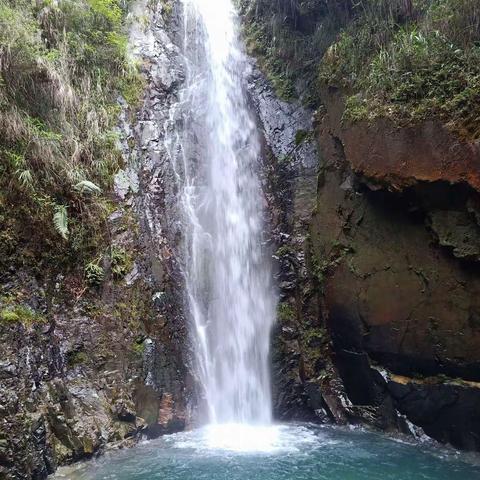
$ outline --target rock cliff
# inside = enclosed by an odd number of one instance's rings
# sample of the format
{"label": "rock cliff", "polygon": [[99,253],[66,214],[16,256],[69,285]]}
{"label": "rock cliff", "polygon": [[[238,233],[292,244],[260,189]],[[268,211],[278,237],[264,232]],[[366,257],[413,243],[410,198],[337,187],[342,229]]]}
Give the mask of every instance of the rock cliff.
{"label": "rock cliff", "polygon": [[[325,66],[341,47],[334,43],[365,21],[348,1],[334,7],[332,2],[282,2],[272,6],[259,1],[241,2],[246,34],[252,51],[277,93],[286,98],[292,110],[308,118],[308,111],[293,98],[298,97],[316,108],[311,126],[295,119],[299,116],[271,100],[267,119],[259,108],[267,141],[272,147],[273,210],[284,214],[278,224],[279,282],[282,296],[277,325],[273,338],[277,414],[282,418],[309,418],[369,424],[385,430],[422,435],[422,431],[434,439],[468,450],[479,450],[480,421],[479,346],[480,339],[478,246],[480,237],[478,167],[480,159],[478,140],[458,134],[440,114],[408,122],[377,113],[362,120],[351,108],[351,93],[365,97],[360,85],[325,78]],[[298,145],[318,143],[317,171],[314,167],[308,176],[318,174],[311,215],[295,207],[295,199],[312,196],[312,182],[302,183],[301,162],[309,154],[298,150]],[[405,16],[404,5],[396,2],[390,6],[399,23]],[[291,145],[291,153],[278,152],[279,137]],[[280,119],[272,135],[271,118]],[[321,71],[316,80],[315,68]]]}
{"label": "rock cliff", "polygon": [[[0,278],[0,474],[1,479],[44,479],[59,466],[95,456],[110,448],[121,448],[133,445],[141,436],[150,437],[183,429],[190,420],[188,410],[193,397],[190,375],[188,371],[189,353],[185,322],[182,315],[182,286],[174,253],[176,231],[170,213],[174,208],[170,167],[166,162],[159,137],[181,78],[181,62],[175,57],[178,53],[171,39],[176,35],[175,18],[165,4],[148,5],[144,2],[136,2],[131,13],[130,49],[139,61],[145,80],[143,102],[138,108],[132,109],[123,101],[118,131],[125,166],[115,175],[115,190],[109,202],[110,212],[103,227],[108,237],[108,244],[93,244],[98,249],[104,248],[96,262],[85,267],[74,258],[63,264],[47,263],[42,271],[25,261],[21,250],[3,257]],[[28,246],[29,237],[26,228],[20,233],[20,240]],[[33,248],[40,246],[33,237]]]}
{"label": "rock cliff", "polygon": [[[463,449],[480,451],[480,149],[474,123],[463,110],[456,83],[453,89],[455,117],[424,97],[402,104],[385,85],[381,106],[366,84],[352,82],[351,64],[338,66],[344,77],[325,79],[326,63],[336,62],[346,40],[364,20],[355,9],[356,2],[240,0],[252,62],[247,74],[251,104],[264,135],[262,182],[270,215],[280,297],[278,320],[272,336],[272,361],[275,417],[283,419],[362,423],[393,432],[427,436]],[[191,424],[196,401],[180,271],[179,228],[174,175],[163,140],[168,129],[174,129],[170,115],[184,78],[180,49],[181,33],[176,2],[136,2],[132,8],[129,47],[142,71],[142,102],[133,109],[120,98],[119,145],[124,161],[114,180],[115,188],[105,204],[104,240],[96,248],[95,261],[84,264],[84,258],[41,262],[30,245],[56,252],[55,241],[43,235],[36,222],[15,222],[10,211],[14,205],[0,193],[1,246],[0,315],[0,479],[42,479],[61,465],[94,456],[109,448],[133,445],[142,435],[152,437],[182,429]],[[397,25],[419,20],[408,1],[383,2],[382,15],[394,15]],[[417,116],[407,121],[400,113],[414,108]],[[449,73],[441,71],[439,82]]]}

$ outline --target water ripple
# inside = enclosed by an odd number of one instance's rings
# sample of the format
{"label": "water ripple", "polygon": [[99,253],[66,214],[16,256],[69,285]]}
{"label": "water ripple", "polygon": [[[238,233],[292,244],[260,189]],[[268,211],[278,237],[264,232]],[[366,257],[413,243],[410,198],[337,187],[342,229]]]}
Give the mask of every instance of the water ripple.
{"label": "water ripple", "polygon": [[276,425],[272,427],[249,427],[234,425],[224,425],[180,433],[140,444],[137,448],[111,453],[100,459],[70,470],[62,469],[55,478],[74,480],[286,480],[480,480],[480,466],[471,461],[479,457],[460,454],[452,450],[426,445],[417,445],[406,442],[397,442],[385,436],[365,431],[305,425]]}

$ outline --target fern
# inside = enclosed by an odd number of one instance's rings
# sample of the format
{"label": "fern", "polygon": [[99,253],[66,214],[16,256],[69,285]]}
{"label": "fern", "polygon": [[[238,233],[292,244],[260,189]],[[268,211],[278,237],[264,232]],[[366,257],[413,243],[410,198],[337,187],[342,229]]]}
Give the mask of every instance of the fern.
{"label": "fern", "polygon": [[55,205],[55,213],[53,219],[54,226],[57,231],[64,239],[68,239],[69,230],[68,229],[68,216],[67,207],[63,205]]}
{"label": "fern", "polygon": [[[121,165],[121,157],[117,144],[117,136],[112,133],[117,124],[120,107],[117,102],[119,94],[127,92],[126,98],[133,101],[143,93],[139,63],[133,62],[127,48],[127,17],[129,0],[0,0],[0,201],[16,208],[2,207],[0,224],[12,225],[12,238],[22,240],[25,230],[15,225],[35,222],[48,243],[54,237],[68,239],[73,261],[83,261],[91,256],[97,247],[104,246],[105,219],[109,212],[108,199],[102,195],[113,186],[113,175]],[[66,252],[62,240],[52,250],[44,253],[48,260]],[[43,243],[32,238],[36,253],[44,255]],[[29,260],[35,257],[26,246]]]}
{"label": "fern", "polygon": [[17,172],[18,179],[20,183],[24,188],[28,188],[32,187],[33,183],[33,177],[31,171],[32,170],[26,169],[24,170],[17,170],[16,174]]}
{"label": "fern", "polygon": [[102,192],[101,188],[96,185],[96,184],[92,182],[87,180],[83,180],[78,183],[74,186],[75,190],[82,192],[80,193],[97,194],[101,194]]}
{"label": "fern", "polygon": [[86,265],[84,270],[87,283],[91,286],[96,287],[100,286],[104,279],[105,275],[104,269],[99,265],[95,262],[91,262]]}

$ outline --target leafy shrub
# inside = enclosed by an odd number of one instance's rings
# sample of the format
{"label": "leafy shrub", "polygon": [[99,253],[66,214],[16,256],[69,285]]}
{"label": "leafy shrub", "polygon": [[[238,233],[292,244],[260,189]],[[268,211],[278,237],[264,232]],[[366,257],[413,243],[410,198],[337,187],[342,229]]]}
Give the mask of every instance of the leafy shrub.
{"label": "leafy shrub", "polygon": [[[119,111],[117,97],[124,92],[131,102],[138,98],[143,85],[136,64],[128,58],[125,22],[127,1],[119,0],[51,0],[26,1],[0,0],[0,199],[0,214],[13,216],[22,227],[16,230],[24,245],[33,236],[27,229],[31,227],[39,241],[40,252],[71,249],[74,259],[86,255],[84,241],[101,236],[108,207],[107,193],[112,187],[114,174],[121,162],[121,156],[116,147],[116,136],[113,132]],[[69,242],[54,242],[55,232]],[[41,249],[41,242],[50,244]]]}

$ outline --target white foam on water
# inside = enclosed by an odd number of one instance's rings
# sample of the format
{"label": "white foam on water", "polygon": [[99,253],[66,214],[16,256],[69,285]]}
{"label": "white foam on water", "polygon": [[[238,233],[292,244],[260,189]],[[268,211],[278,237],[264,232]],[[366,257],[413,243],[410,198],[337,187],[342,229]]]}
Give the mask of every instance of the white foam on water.
{"label": "white foam on water", "polygon": [[263,454],[274,455],[300,452],[307,447],[311,449],[315,444],[320,445],[321,440],[325,446],[326,439],[304,426],[274,424],[267,426],[256,426],[234,423],[227,424],[212,424],[200,429],[181,433],[170,436],[169,440],[175,448],[194,450],[198,453],[215,455],[227,453],[238,454]]}

